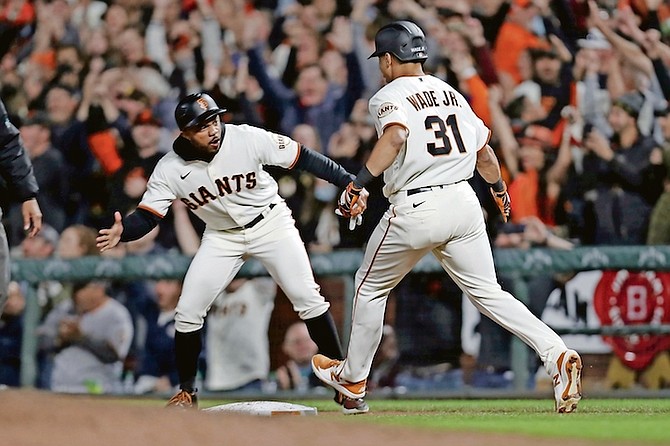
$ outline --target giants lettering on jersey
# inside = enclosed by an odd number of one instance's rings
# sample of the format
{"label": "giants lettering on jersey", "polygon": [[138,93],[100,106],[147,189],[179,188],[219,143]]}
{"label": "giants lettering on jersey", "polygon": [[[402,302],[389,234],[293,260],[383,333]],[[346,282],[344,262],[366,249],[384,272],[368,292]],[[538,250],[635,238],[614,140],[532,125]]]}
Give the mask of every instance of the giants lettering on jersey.
{"label": "giants lettering on jersey", "polygon": [[198,207],[203,206],[214,200],[218,197],[222,197],[228,194],[236,193],[241,191],[243,186],[247,189],[252,189],[256,187],[257,183],[256,176],[256,172],[249,172],[245,174],[237,174],[230,177],[223,177],[214,181],[217,188],[216,194],[211,192],[204,186],[198,187],[197,191],[188,194],[189,198],[184,197],[180,200],[190,209],[195,211]]}
{"label": "giants lettering on jersey", "polygon": [[415,109],[417,111],[421,110],[428,107],[436,107],[441,105],[461,107],[453,91],[443,91],[443,98],[440,103],[435,91],[429,90],[431,91],[424,91],[418,92],[406,97],[406,98]]}
{"label": "giants lettering on jersey", "polygon": [[399,108],[396,105],[389,102],[384,102],[386,103],[381,104],[378,110],[377,114],[380,119],[388,115]]}

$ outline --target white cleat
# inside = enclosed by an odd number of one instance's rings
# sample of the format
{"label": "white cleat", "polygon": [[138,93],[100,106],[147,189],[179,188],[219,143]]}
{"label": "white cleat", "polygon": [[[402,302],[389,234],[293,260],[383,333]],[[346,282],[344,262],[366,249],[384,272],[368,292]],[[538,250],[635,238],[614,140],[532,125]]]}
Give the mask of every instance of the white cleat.
{"label": "white cleat", "polygon": [[320,354],[312,356],[311,366],[316,376],[324,383],[335,389],[346,397],[355,400],[364,398],[366,393],[366,380],[354,383],[349,382],[340,378],[337,368],[341,363],[341,361],[332,359]]}
{"label": "white cleat", "polygon": [[578,403],[582,397],[581,377],[583,365],[582,360],[578,353],[573,350],[565,350],[558,358],[552,371],[552,377],[554,388],[554,393],[557,413],[570,413],[576,410]]}

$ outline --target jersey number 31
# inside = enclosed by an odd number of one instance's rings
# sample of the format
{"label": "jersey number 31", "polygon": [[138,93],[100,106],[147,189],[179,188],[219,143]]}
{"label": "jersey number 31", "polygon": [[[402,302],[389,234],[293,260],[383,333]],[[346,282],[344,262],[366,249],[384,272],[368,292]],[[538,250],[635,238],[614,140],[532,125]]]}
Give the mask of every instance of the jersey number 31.
{"label": "jersey number 31", "polygon": [[[450,154],[452,150],[452,141],[456,143],[459,153],[465,153],[466,149],[458,127],[458,123],[455,114],[450,114],[444,122],[440,117],[433,115],[427,116],[424,122],[426,130],[433,130],[436,140],[442,140],[442,146],[438,148],[435,142],[431,142],[427,143],[427,150],[433,156]],[[450,128],[451,138],[448,131]]]}

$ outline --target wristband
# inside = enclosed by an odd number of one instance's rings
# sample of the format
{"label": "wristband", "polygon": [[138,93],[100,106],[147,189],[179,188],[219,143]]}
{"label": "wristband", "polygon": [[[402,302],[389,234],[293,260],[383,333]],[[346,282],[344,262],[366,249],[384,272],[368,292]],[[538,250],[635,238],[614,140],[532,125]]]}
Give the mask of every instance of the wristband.
{"label": "wristband", "polygon": [[368,166],[364,166],[359,172],[357,176],[353,181],[355,186],[363,188],[377,177],[373,176],[367,167]]}
{"label": "wristband", "polygon": [[505,189],[504,182],[503,184],[502,178],[498,180],[495,183],[491,184],[492,189],[496,192],[503,192]]}

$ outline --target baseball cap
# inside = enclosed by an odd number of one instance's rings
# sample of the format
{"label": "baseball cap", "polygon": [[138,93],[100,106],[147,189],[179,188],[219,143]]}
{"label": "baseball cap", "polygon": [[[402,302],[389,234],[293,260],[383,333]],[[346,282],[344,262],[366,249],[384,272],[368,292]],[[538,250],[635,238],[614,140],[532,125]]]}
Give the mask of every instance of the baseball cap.
{"label": "baseball cap", "polygon": [[541,58],[559,59],[558,53],[551,47],[546,47],[542,46],[540,47],[536,47],[528,49],[529,54],[533,61],[535,61]]}
{"label": "baseball cap", "polygon": [[666,102],[666,103],[665,107],[658,107],[654,109],[654,116],[659,117],[664,117],[670,115],[670,102]]}
{"label": "baseball cap", "polygon": [[110,288],[110,281],[102,279],[95,278],[97,279],[85,280],[77,280],[72,283],[72,290],[73,294],[86,287],[90,285],[91,286],[102,287],[106,289]]}
{"label": "baseball cap", "polygon": [[57,230],[48,224],[44,223],[41,228],[40,232],[35,236],[38,238],[42,238],[48,243],[55,247],[57,246],[60,236]]}
{"label": "baseball cap", "polygon": [[150,125],[154,126],[161,127],[162,125],[161,121],[157,118],[156,118],[151,109],[145,109],[139,113],[134,120],[132,125]]}
{"label": "baseball cap", "polygon": [[38,111],[30,114],[24,118],[21,118],[18,123],[17,127],[37,125],[44,127],[51,128],[51,121],[46,113],[42,111]]}
{"label": "baseball cap", "polygon": [[531,0],[514,0],[513,3],[515,5],[522,8],[527,8],[534,5],[533,1]]}
{"label": "baseball cap", "polygon": [[617,106],[633,117],[638,117],[639,114],[644,104],[644,97],[640,93],[636,92],[629,92],[631,93],[626,93],[620,96],[613,101],[612,106]]}
{"label": "baseball cap", "polygon": [[585,38],[577,40],[577,44],[580,48],[589,49],[594,49],[603,50],[610,49],[611,45],[607,39],[602,32],[595,28],[589,30],[589,32]]}

